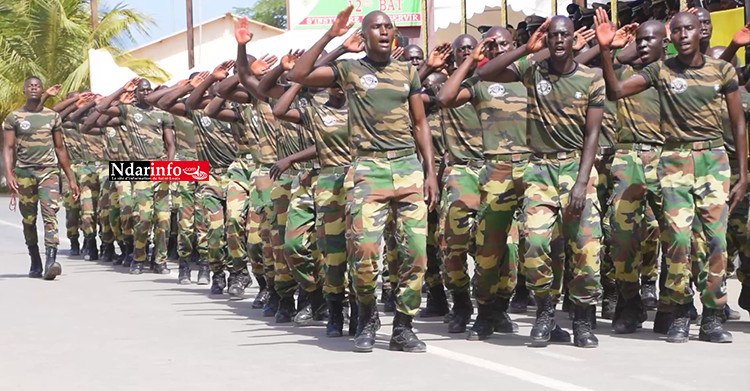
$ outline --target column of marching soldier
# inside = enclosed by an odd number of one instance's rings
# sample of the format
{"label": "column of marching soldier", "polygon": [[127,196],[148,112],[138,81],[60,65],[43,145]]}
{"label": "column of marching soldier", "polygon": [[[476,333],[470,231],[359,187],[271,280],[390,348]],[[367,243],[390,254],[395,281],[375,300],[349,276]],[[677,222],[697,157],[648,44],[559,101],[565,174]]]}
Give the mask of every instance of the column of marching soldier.
{"label": "column of marching soldier", "polygon": [[[688,342],[690,321],[698,316],[692,300],[697,290],[702,304],[699,340],[732,342],[721,323],[740,316],[726,304],[727,255],[739,255],[740,307],[750,311],[750,245],[748,227],[746,113],[750,112],[750,82],[735,70],[737,49],[750,43],[750,27],[741,28],[727,48],[709,48],[710,18],[704,8],[676,14],[667,25],[657,21],[615,27],[604,9],[596,9],[596,30],[579,29],[565,16],[539,20],[526,44],[517,45],[507,28],[496,26],[485,31],[480,41],[467,34],[439,46],[425,59],[419,46],[392,49],[395,29],[387,14],[375,11],[333,52],[323,51],[329,42],[349,31],[350,6],[339,14],[330,30],[312,47],[277,58],[249,56],[244,49],[251,38],[245,18],[236,22],[237,58],[174,85],[153,89],[146,79],[134,79],[108,97],[88,92],[70,93],[50,111],[42,105],[60,86],[44,91],[39,78],[29,77],[24,88],[27,104],[4,119],[4,159],[9,186],[18,196],[31,263],[30,276],[53,280],[62,270],[56,259],[58,199],[62,190],[71,254],[124,266],[139,275],[147,264],[157,273],[168,274],[168,252],[179,259],[179,284],[191,284],[191,263],[198,263],[197,284],[210,286],[211,293],[241,298],[254,277],[261,290],[251,305],[279,323],[292,322],[300,326],[326,322],[326,336],[342,336],[347,317],[355,351],[371,351],[380,325],[376,303],[377,276],[382,275],[384,310],[395,313],[390,349],[422,353],[426,348],[411,329],[424,290],[428,294],[422,317],[445,317],[449,333],[466,333],[468,340],[484,340],[494,333],[515,333],[518,329],[507,314],[537,306],[530,340],[535,345],[570,341],[571,335],[554,322],[558,302],[573,320],[573,343],[581,347],[596,347],[596,302],[617,333],[636,333],[649,309],[657,309],[653,332],[666,334],[668,342]],[[108,179],[107,161],[208,160],[209,180],[192,182],[115,182]],[[36,236],[37,200],[41,206],[45,230],[46,263],[42,263]],[[472,278],[467,269],[468,254],[476,261]],[[361,58],[342,60],[339,56],[361,52]],[[665,57],[670,40],[678,55]],[[377,264],[385,246],[382,272]]]}

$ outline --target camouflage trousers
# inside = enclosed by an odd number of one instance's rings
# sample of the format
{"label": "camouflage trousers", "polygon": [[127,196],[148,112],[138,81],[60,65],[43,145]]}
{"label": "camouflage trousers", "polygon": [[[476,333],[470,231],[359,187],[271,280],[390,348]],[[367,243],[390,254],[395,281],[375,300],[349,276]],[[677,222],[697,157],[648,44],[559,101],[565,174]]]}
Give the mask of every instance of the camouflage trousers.
{"label": "camouflage trousers", "polygon": [[36,225],[38,207],[40,207],[44,226],[44,246],[48,248],[57,248],[59,244],[57,215],[60,199],[60,173],[58,167],[38,167],[20,168],[16,167],[14,171],[18,187],[18,204],[22,217],[24,238],[26,246],[38,245],[38,239]]}
{"label": "camouflage trousers", "polygon": [[211,271],[215,273],[223,271],[226,257],[225,248],[225,209],[226,201],[225,190],[228,186],[229,180],[226,173],[227,169],[211,168],[207,181],[200,181],[196,183],[195,204],[200,211],[198,220],[202,228],[197,231],[197,249],[201,260],[208,260]]}
{"label": "camouflage trousers", "polygon": [[422,166],[414,153],[406,156],[391,158],[368,156],[359,156],[352,164],[353,186],[351,194],[351,201],[348,205],[349,223],[348,235],[351,251],[350,266],[354,280],[354,288],[359,302],[367,305],[375,301],[376,280],[378,273],[378,260],[383,242],[383,234],[389,214],[393,213],[397,234],[403,238],[403,249],[397,271],[398,279],[398,287],[393,287],[398,311],[408,315],[415,315],[421,303],[421,287],[426,267],[427,208],[425,203],[423,190],[424,176]]}
{"label": "camouflage trousers", "polygon": [[[737,255],[739,258],[739,268],[737,268],[737,275],[738,279],[742,284],[750,286],[750,236],[748,233],[748,229],[750,202],[750,189],[748,193],[729,215],[728,222],[727,240],[729,259],[734,259]],[[733,186],[739,178],[738,169],[738,164],[736,160],[730,158],[730,166],[732,171],[731,180]]]}
{"label": "camouflage trousers", "polygon": [[102,188],[100,179],[102,174],[106,175],[106,168],[100,162],[91,162],[80,165],[80,177],[78,178],[80,189],[81,221],[81,227],[85,235],[97,234],[97,218],[99,195]]}
{"label": "camouflage trousers", "polygon": [[597,154],[594,166],[597,171],[596,191],[599,204],[601,208],[600,214],[602,233],[603,233],[600,257],[600,270],[602,283],[615,284],[615,271],[611,254],[611,215],[609,212],[609,200],[612,194],[613,184],[611,174],[611,167],[615,154]]}
{"label": "camouflage trousers", "polygon": [[100,235],[102,243],[106,244],[110,244],[114,243],[115,239],[114,231],[110,222],[109,214],[111,209],[110,205],[111,193],[115,191],[113,182],[109,180],[106,166],[104,166],[104,170],[100,170],[100,181],[101,187],[97,205],[98,209],[98,221],[100,228]]}
{"label": "camouflage trousers", "polygon": [[508,250],[509,235],[514,219],[514,215],[521,206],[523,197],[523,175],[528,163],[528,156],[512,155],[500,155],[497,160],[487,160],[479,173],[480,205],[477,222],[476,244],[477,248],[475,260],[476,266],[476,298],[480,304],[491,304],[497,295],[504,299],[510,299],[516,286],[518,267],[518,254]]}
{"label": "camouflage trousers", "polygon": [[[615,276],[621,296],[629,300],[639,294],[639,282],[643,276],[652,281],[656,280],[658,268],[658,249],[660,230],[656,215],[662,216],[662,195],[658,175],[658,164],[661,153],[661,147],[653,146],[647,150],[627,149],[618,149],[612,162],[611,173],[613,184],[613,191],[609,207],[611,226],[611,253],[615,271]],[[666,292],[661,290],[662,302],[667,297]]]}
{"label": "camouflage trousers", "polygon": [[317,237],[318,247],[322,253],[324,260],[324,269],[323,290],[327,299],[340,301],[344,299],[347,281],[346,221],[345,217],[347,189],[345,187],[346,174],[349,168],[347,165],[342,167],[324,167],[320,170],[314,192],[315,212],[318,220],[317,225]]}
{"label": "camouflage trousers", "polygon": [[[556,301],[559,297],[559,287],[565,274],[561,267],[569,268],[571,277],[567,287],[572,302],[577,305],[594,305],[601,294],[599,258],[601,243],[600,209],[595,187],[598,175],[593,166],[587,182],[585,203],[579,218],[566,216],[565,210],[570,203],[570,194],[577,179],[579,170],[579,153],[564,159],[550,158],[536,156],[532,157],[524,174],[525,192],[523,204],[526,242],[525,265],[527,285],[536,297],[551,297]],[[563,236],[566,262],[553,258],[561,256],[561,251],[555,249],[555,230]],[[562,229],[557,228],[561,223]]]}
{"label": "camouflage trousers", "polygon": [[284,256],[284,243],[288,214],[292,193],[292,184],[295,178],[298,173],[293,170],[289,170],[274,182],[274,186],[271,191],[272,211],[270,219],[271,233],[271,243],[273,247],[274,279],[274,286],[277,293],[282,297],[289,297],[293,296],[297,286]]}
{"label": "camouflage trousers", "polygon": [[177,252],[180,260],[186,260],[190,258],[197,243],[195,222],[196,218],[196,192],[197,182],[190,181],[175,182],[177,189],[173,194],[172,203],[177,206]]}
{"label": "camouflage trousers", "polygon": [[314,198],[314,193],[317,186],[319,169],[302,170],[294,180],[292,186],[291,201],[288,212],[284,243],[284,255],[293,277],[302,289],[308,292],[312,292],[322,287],[322,278],[324,274],[324,261],[317,234],[318,227],[322,225],[321,216],[317,216]]}
{"label": "camouflage trousers", "polygon": [[[430,288],[438,286],[443,286],[444,282],[442,277],[443,261],[443,255],[441,247],[440,212],[440,205],[433,210],[428,212],[427,219],[427,268],[425,274],[425,284]],[[435,162],[435,173],[440,172],[441,162]],[[443,189],[443,178],[438,177],[438,183],[439,189]],[[439,195],[439,199],[443,198]]]}
{"label": "camouflage trousers", "polygon": [[110,195],[110,208],[109,219],[115,238],[118,242],[122,243],[126,237],[133,237],[133,209],[134,207],[132,195],[132,182],[126,181],[114,181],[114,190]]}
{"label": "camouflage trousers", "polygon": [[[691,284],[693,280],[700,293],[704,307],[714,309],[723,308],[726,302],[726,288],[724,284],[727,254],[727,245],[726,238],[728,214],[727,200],[731,175],[728,158],[723,146],[714,148],[699,150],[665,148],[659,162],[658,173],[662,189],[665,224],[667,277],[665,283],[671,302],[679,304],[686,304],[692,302],[694,292]],[[696,245],[693,235],[705,238],[705,256],[695,252],[704,251],[700,245]]]}
{"label": "camouflage trousers", "polygon": [[473,256],[476,250],[476,219],[480,204],[479,174],[480,169],[474,166],[455,164],[446,168],[444,190],[442,196],[444,263],[446,286],[452,292],[465,292],[469,290],[470,280],[468,273],[467,257],[471,252]]}
{"label": "camouflage trousers", "polygon": [[[80,227],[80,214],[81,212],[79,200],[74,200],[73,195],[69,188],[68,181],[64,174],[65,173],[60,173],[61,177],[61,188],[63,199],[63,207],[65,208],[66,230],[66,235],[69,240],[78,240]],[[74,176],[77,177],[76,171],[77,165],[71,165],[71,171],[73,171]]]}
{"label": "camouflage trousers", "polygon": [[273,246],[271,240],[271,218],[273,210],[273,205],[271,201],[271,193],[274,183],[270,176],[270,165],[257,164],[251,176],[251,184],[250,203],[247,215],[247,250],[249,258],[254,261],[262,259],[263,265],[263,274],[269,289],[273,289],[275,275]]}
{"label": "camouflage trousers", "polygon": [[[230,166],[227,174],[229,181],[226,191],[227,202],[226,213],[226,236],[228,253],[234,270],[239,271],[247,267],[248,259],[246,226],[248,221],[248,209],[250,205],[251,177],[255,166],[252,161],[242,156],[235,159]],[[262,258],[252,261],[253,273],[257,275],[263,275]]]}
{"label": "camouflage trousers", "polygon": [[156,263],[165,263],[167,259],[167,240],[170,222],[170,205],[169,182],[163,181],[137,181],[132,184],[134,211],[134,246],[133,259],[138,262],[143,262],[147,260],[149,237],[153,228],[153,242],[156,255],[155,259]]}

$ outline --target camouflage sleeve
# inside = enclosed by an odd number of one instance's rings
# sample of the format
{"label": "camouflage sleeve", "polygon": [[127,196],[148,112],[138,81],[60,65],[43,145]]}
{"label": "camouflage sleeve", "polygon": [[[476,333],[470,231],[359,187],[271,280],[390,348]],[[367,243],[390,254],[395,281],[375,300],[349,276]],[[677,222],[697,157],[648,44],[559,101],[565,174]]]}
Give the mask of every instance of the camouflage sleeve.
{"label": "camouflage sleeve", "polygon": [[4,131],[15,131],[16,127],[15,126],[15,115],[11,113],[7,116],[3,122],[3,127]]}
{"label": "camouflage sleeve", "polygon": [[329,64],[334,74],[334,83],[338,85],[343,89],[345,89],[344,83],[348,74],[348,65],[347,61],[342,60],[338,60]]}
{"label": "camouflage sleeve", "polygon": [[62,122],[61,118],[59,114],[55,112],[55,115],[52,126],[52,132],[62,132]]}
{"label": "camouflage sleeve", "polygon": [[728,94],[738,90],[739,88],[738,80],[735,68],[729,63],[723,62],[721,72],[722,77],[721,92],[723,94]]}
{"label": "camouflage sleeve", "polygon": [[410,89],[409,96],[419,93],[421,93],[422,89],[422,85],[420,81],[418,73],[415,67],[409,64],[408,69],[409,69]]}
{"label": "camouflage sleeve", "polygon": [[297,109],[299,113],[300,117],[300,122],[305,128],[310,129],[314,129],[312,122],[314,117],[314,108],[311,104],[310,106],[302,107]]}
{"label": "camouflage sleeve", "polygon": [[515,74],[517,79],[523,83],[527,87],[529,87],[526,76],[529,71],[532,67],[532,62],[526,59],[522,59],[517,61],[510,66],[510,70]]}
{"label": "camouflage sleeve", "polygon": [[462,82],[460,88],[464,88],[468,90],[470,95],[469,101],[471,101],[473,105],[474,104],[474,100],[476,96],[475,89],[477,84],[479,80],[478,76],[475,75],[463,81]]}
{"label": "camouflage sleeve", "polygon": [[124,124],[126,120],[128,112],[128,105],[122,104],[121,104],[117,106],[117,107],[119,111],[119,116],[118,116],[122,124],[123,123]]}
{"label": "camouflage sleeve", "polygon": [[174,118],[172,114],[170,113],[165,112],[164,115],[163,121],[162,123],[163,129],[174,129]]}
{"label": "camouflage sleeve", "polygon": [[662,61],[657,61],[650,64],[641,70],[639,74],[645,79],[647,84],[646,88],[649,88],[653,86],[657,86],[658,84],[660,69]]}
{"label": "camouflage sleeve", "polygon": [[606,99],[605,92],[605,84],[602,75],[595,75],[589,87],[588,106],[591,107],[603,107]]}

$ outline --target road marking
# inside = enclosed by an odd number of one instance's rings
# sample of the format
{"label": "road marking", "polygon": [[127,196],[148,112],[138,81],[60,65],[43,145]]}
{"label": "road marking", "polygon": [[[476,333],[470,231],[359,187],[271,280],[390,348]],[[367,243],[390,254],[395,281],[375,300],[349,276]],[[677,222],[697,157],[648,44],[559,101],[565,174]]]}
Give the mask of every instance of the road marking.
{"label": "road marking", "polygon": [[17,228],[18,229],[23,230],[23,226],[18,224],[12,223],[2,220],[0,220],[0,224],[5,225],[11,227]]}
{"label": "road marking", "polygon": [[695,388],[688,386],[683,383],[679,383],[652,376],[646,375],[634,375],[630,377],[635,379],[640,380],[665,387],[672,389],[679,390],[695,390]]}
{"label": "road marking", "polygon": [[[15,228],[21,230],[23,233],[23,226],[19,224],[13,223],[0,219],[0,225],[3,225]],[[70,246],[70,240],[66,237],[59,237],[60,242],[66,243]],[[42,231],[37,231],[38,235],[38,237],[44,237],[44,232]]]}
{"label": "road marking", "polygon": [[567,355],[546,351],[547,350],[534,349],[534,352],[537,354],[565,361],[574,362],[583,362],[584,360],[579,358],[573,357]]}
{"label": "road marking", "polygon": [[530,383],[546,387],[550,389],[562,391],[591,391],[591,389],[558,380],[532,372],[501,364],[484,359],[468,355],[437,347],[431,345],[428,347],[427,352],[441,357],[489,370]]}

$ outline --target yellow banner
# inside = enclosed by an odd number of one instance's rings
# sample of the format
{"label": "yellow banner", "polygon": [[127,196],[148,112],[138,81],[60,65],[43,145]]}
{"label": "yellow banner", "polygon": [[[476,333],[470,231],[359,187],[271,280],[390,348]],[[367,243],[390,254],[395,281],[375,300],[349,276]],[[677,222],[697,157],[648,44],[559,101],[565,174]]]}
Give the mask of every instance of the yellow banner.
{"label": "yellow banner", "polygon": [[[744,8],[736,8],[736,9],[714,12],[711,13],[711,19],[713,27],[713,32],[710,44],[710,46],[726,46],[730,43],[735,32],[739,30],[744,24]],[[737,53],[737,56],[741,64],[745,64],[745,49],[741,48]]]}

